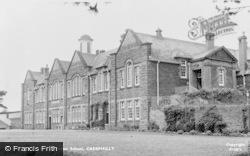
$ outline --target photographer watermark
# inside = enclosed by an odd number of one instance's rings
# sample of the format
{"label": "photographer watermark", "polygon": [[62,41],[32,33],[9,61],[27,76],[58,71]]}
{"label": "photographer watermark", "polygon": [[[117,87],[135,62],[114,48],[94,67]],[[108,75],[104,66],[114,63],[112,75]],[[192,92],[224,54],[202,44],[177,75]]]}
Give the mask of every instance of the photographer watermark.
{"label": "photographer watermark", "polygon": [[112,151],[116,149],[113,147],[70,147],[68,148],[63,148],[63,150],[80,151]]}
{"label": "photographer watermark", "polygon": [[56,156],[63,156],[63,143],[61,142],[0,142],[0,155],[15,155],[22,154],[24,155],[31,154],[35,155],[34,154],[47,156],[51,155]]}

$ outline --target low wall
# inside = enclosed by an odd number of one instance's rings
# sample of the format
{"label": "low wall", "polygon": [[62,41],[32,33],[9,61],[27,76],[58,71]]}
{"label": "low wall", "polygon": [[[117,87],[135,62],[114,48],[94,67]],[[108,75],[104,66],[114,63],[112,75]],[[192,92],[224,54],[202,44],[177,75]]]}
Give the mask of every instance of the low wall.
{"label": "low wall", "polygon": [[242,110],[247,107],[246,106],[245,104],[221,104],[223,103],[217,104],[212,104],[207,102],[200,99],[196,99],[198,100],[192,104],[185,104],[179,97],[178,99],[178,95],[174,95],[170,97],[172,103],[168,104],[159,106],[152,105],[154,106],[150,108],[150,121],[154,121],[158,126],[159,124],[160,129],[165,127],[166,125],[164,112],[164,108],[173,105],[177,105],[194,107],[195,109],[195,122],[197,123],[205,112],[212,106],[216,106],[223,119],[227,124],[228,125],[228,129],[233,130],[241,130],[243,127],[243,114]]}

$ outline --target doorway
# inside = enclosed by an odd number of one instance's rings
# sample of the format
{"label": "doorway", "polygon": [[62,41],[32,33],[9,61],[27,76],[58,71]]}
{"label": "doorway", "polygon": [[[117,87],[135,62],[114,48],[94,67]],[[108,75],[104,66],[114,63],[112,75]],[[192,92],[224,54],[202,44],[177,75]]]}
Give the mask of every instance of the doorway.
{"label": "doorway", "polygon": [[201,69],[197,69],[199,70],[194,70],[194,74],[196,79],[196,87],[198,90],[202,88],[202,77],[201,72],[202,74]]}
{"label": "doorway", "polygon": [[48,129],[51,129],[51,117],[49,117],[48,124]]}

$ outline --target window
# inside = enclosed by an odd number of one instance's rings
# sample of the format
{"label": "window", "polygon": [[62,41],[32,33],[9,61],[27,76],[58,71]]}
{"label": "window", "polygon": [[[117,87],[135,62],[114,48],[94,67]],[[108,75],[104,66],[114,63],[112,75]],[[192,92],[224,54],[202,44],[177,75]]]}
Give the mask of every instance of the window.
{"label": "window", "polygon": [[75,122],[75,107],[72,107],[72,122]]}
{"label": "window", "polygon": [[72,97],[71,96],[71,84],[69,80],[67,83],[67,90],[68,98]]}
{"label": "window", "polygon": [[93,77],[93,91],[95,94],[96,90],[96,84],[97,82],[96,77]]}
{"label": "window", "polygon": [[36,114],[35,117],[35,123],[38,123],[38,111],[36,111],[35,114]]}
{"label": "window", "polygon": [[71,110],[69,106],[68,108],[68,123],[72,122],[71,121]]}
{"label": "window", "polygon": [[27,100],[29,104],[30,95],[30,92],[28,87],[27,96]]}
{"label": "window", "polygon": [[60,109],[57,109],[57,123],[60,123]]}
{"label": "window", "polygon": [[133,63],[129,62],[127,64],[127,87],[131,87],[132,85],[132,64]]}
{"label": "window", "polygon": [[127,108],[128,120],[132,120],[133,118],[133,110],[132,101],[127,101]]}
{"label": "window", "polygon": [[103,91],[102,90],[102,76],[101,75],[103,74],[99,74],[98,77],[98,85],[97,83],[99,92]]}
{"label": "window", "polygon": [[218,71],[219,85],[220,86],[224,86],[225,70],[224,72],[224,70],[220,68]]}
{"label": "window", "polygon": [[73,79],[75,79],[75,83],[74,92],[74,96],[78,96],[78,85],[79,87],[78,82],[78,76],[77,76]]}
{"label": "window", "polygon": [[63,100],[64,96],[64,86],[62,81],[61,83],[61,97]]}
{"label": "window", "polygon": [[104,88],[106,91],[109,90],[109,74],[108,71],[105,75],[104,73]]}
{"label": "window", "polygon": [[43,122],[41,123],[45,123],[45,110],[43,110],[42,114],[43,112]]}
{"label": "window", "polygon": [[42,111],[39,111],[39,123],[42,123]]}
{"label": "window", "polygon": [[121,88],[124,88],[124,70],[122,70],[120,71],[121,83]]}
{"label": "window", "polygon": [[29,124],[33,123],[32,122],[32,112],[30,112],[29,115]]}
{"label": "window", "polygon": [[103,75],[102,72],[99,76],[99,92],[103,91]]}
{"label": "window", "polygon": [[43,87],[43,102],[45,102],[45,95],[46,89],[47,88]]}
{"label": "window", "polygon": [[134,69],[135,81],[134,79],[135,83],[135,86],[138,86],[139,84],[139,67],[138,66],[134,68]]}
{"label": "window", "polygon": [[187,69],[186,65],[187,63],[185,62],[187,61],[182,59],[181,62],[180,70],[180,74],[181,78],[187,78]]}
{"label": "window", "polygon": [[78,106],[78,122],[81,122],[81,106]]}
{"label": "window", "polygon": [[59,84],[58,87],[58,99],[61,99],[61,84]]}
{"label": "window", "polygon": [[78,95],[80,96],[82,93],[82,80],[79,76],[78,87]]}
{"label": "window", "polygon": [[51,102],[52,98],[52,86],[49,86],[49,99]]}
{"label": "window", "polygon": [[72,82],[72,97],[74,97],[75,93],[74,95],[75,91],[75,79],[73,79]]}
{"label": "window", "polygon": [[98,116],[99,114],[99,120],[102,120],[103,118],[103,111],[102,107],[99,107],[99,111]]}
{"label": "window", "polygon": [[135,100],[134,102],[135,112],[135,120],[140,120],[140,107],[139,100]]}
{"label": "window", "polygon": [[120,101],[120,106],[121,110],[120,108],[121,112],[120,110],[121,114],[120,112],[121,116],[121,120],[125,120],[125,104],[123,100],[121,103]]}
{"label": "window", "polygon": [[85,88],[86,83],[85,85],[86,81],[83,77],[82,79],[82,93],[84,96],[85,92],[86,89]]}
{"label": "window", "polygon": [[82,122],[86,122],[85,117],[85,112],[86,114],[85,110],[85,107],[82,107]]}

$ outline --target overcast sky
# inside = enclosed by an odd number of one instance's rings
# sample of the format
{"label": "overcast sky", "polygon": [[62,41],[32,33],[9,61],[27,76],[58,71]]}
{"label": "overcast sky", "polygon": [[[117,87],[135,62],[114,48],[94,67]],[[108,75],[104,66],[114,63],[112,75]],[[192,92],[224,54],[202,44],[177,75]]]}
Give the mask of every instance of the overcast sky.
{"label": "overcast sky", "polygon": [[[60,0],[1,0],[0,5],[0,90],[5,90],[8,92],[3,103],[12,111],[21,109],[21,85],[24,81],[27,70],[38,71],[47,64],[51,68],[54,59],[57,58],[70,61],[75,50],[79,49],[78,39],[84,34],[88,34],[94,39],[93,44],[93,50],[102,49],[107,50],[115,48],[119,46],[120,37],[125,31],[125,29],[129,28],[135,31],[154,35],[157,28],[161,28],[165,37],[180,39],[190,41],[187,34],[190,29],[187,22],[192,18],[200,17],[207,18],[218,15],[213,0],[117,0],[114,1],[110,0],[112,4],[107,5],[99,3],[99,13],[95,14],[88,11],[86,7],[79,7],[63,2],[71,2]],[[238,38],[244,30],[247,37],[250,38],[250,13],[245,9],[236,16],[231,16],[231,20],[238,24],[235,34],[227,35],[216,39],[215,45],[223,45],[229,48],[238,49]],[[250,5],[249,0],[242,0],[242,5]],[[204,42],[204,39],[200,39],[193,42]]]}

